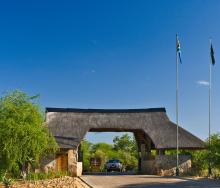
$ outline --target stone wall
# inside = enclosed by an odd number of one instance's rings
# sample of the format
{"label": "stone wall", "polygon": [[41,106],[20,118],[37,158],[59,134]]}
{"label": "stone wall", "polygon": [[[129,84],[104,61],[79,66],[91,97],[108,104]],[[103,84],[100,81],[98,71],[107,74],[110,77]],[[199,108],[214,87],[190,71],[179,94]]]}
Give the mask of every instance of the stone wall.
{"label": "stone wall", "polygon": [[157,162],[153,159],[154,160],[145,160],[141,161],[141,173],[144,174],[153,175],[157,174],[157,172],[155,166],[155,162]]}
{"label": "stone wall", "polygon": [[[176,171],[176,155],[156,155],[155,158],[149,158],[143,159],[142,157],[141,164],[141,173],[144,174],[150,174],[165,175],[170,176],[175,175]],[[83,171],[82,166],[82,162],[78,162],[77,155],[77,150],[72,149],[68,149],[68,171],[70,175],[74,177],[81,176]],[[188,155],[179,155],[179,169],[180,175],[185,174],[191,171],[191,157]],[[56,171],[56,159],[55,155],[50,154],[47,158],[45,158],[41,161],[42,169],[46,172],[51,171],[49,170]]]}
{"label": "stone wall", "polygon": [[42,158],[41,162],[40,169],[41,170],[47,173],[49,171],[55,171],[56,169],[56,159],[55,154],[50,154],[46,156],[47,157]]}
{"label": "stone wall", "polygon": [[[155,159],[150,160],[142,161],[142,173],[147,174],[155,174],[164,176],[165,175],[170,176],[175,175],[176,171],[176,155],[159,155],[155,156]],[[191,168],[191,157],[188,155],[179,155],[179,167],[180,175],[183,174],[190,172]]]}
{"label": "stone wall", "polygon": [[[175,175],[176,171],[176,155],[159,155],[155,157],[155,166],[157,169],[157,174],[160,175]],[[191,156],[187,155],[179,155],[179,167],[180,175],[183,174],[185,174],[191,171]]]}
{"label": "stone wall", "polygon": [[73,149],[69,149],[68,152],[68,172],[69,172],[71,176],[76,177],[77,177],[77,151]]}
{"label": "stone wall", "polygon": [[[81,176],[82,174],[82,162],[77,162],[77,150],[71,149],[69,149],[68,152],[68,171],[70,175],[74,177]],[[41,170],[47,173],[47,172],[52,171],[56,171],[56,163],[57,161],[56,156],[55,154],[51,154],[41,160]],[[65,152],[67,152],[66,150]]]}
{"label": "stone wall", "polygon": [[83,167],[82,162],[77,162],[77,177],[81,176],[82,175]]}

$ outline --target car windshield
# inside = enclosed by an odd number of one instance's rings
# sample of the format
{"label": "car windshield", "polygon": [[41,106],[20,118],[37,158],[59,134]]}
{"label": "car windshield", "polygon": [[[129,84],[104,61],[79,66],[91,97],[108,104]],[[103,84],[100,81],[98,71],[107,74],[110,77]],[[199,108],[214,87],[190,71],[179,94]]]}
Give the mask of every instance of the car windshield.
{"label": "car windshield", "polygon": [[120,163],[120,161],[118,160],[109,160],[108,163]]}

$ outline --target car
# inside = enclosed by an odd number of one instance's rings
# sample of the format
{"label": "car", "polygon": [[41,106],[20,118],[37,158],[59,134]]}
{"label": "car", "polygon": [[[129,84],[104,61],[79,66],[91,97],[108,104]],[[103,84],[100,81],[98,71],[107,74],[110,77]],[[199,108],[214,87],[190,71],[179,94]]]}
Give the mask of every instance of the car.
{"label": "car", "polygon": [[115,171],[122,172],[123,168],[123,166],[121,162],[119,161],[121,160],[116,159],[112,159],[108,161],[107,160],[106,166],[107,172]]}

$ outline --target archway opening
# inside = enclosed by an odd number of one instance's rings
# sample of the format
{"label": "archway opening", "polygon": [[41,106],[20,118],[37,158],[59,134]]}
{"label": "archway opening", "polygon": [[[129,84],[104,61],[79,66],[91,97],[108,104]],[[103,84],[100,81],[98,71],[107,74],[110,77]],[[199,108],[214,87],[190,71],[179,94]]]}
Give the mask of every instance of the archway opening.
{"label": "archway opening", "polygon": [[94,129],[91,129],[86,135],[82,142],[78,151],[79,155],[79,160],[83,162],[83,174],[92,173],[119,173],[134,174],[138,173],[139,169],[139,157],[138,146],[137,141],[133,132],[127,131],[119,131],[107,130],[103,131]]}

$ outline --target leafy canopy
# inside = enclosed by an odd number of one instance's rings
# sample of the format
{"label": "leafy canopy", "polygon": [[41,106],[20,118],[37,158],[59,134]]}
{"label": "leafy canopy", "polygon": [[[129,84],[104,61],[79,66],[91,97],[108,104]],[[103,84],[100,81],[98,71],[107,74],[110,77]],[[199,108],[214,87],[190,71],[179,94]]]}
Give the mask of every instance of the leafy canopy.
{"label": "leafy canopy", "polygon": [[9,170],[15,170],[19,171],[23,165],[27,162],[33,163],[37,163],[42,155],[49,149],[54,151],[58,148],[55,140],[49,132],[47,127],[44,121],[44,117],[39,105],[38,106],[37,100],[38,96],[30,97],[24,93],[18,90],[14,91],[15,92],[8,93],[4,96],[0,98],[0,167]]}
{"label": "leafy canopy", "polygon": [[134,137],[132,138],[129,134],[125,133],[127,134],[123,134],[122,136],[118,136],[114,137],[113,141],[114,145],[114,149],[117,151],[121,150],[127,152],[134,154],[134,155],[137,154],[137,146],[136,141]]}

